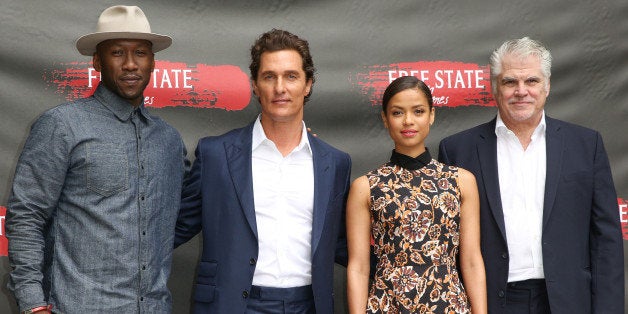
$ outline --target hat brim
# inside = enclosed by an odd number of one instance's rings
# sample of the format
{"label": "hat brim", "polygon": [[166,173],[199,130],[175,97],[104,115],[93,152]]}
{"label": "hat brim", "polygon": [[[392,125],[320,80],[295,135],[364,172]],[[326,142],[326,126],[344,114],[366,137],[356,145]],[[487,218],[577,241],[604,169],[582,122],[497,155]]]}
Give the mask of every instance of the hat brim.
{"label": "hat brim", "polygon": [[149,33],[127,32],[99,32],[85,35],[76,40],[76,48],[82,55],[91,56],[96,52],[96,46],[103,41],[113,39],[142,39],[152,42],[152,51],[157,52],[168,48],[172,43],[172,38],[168,36],[159,34]]}

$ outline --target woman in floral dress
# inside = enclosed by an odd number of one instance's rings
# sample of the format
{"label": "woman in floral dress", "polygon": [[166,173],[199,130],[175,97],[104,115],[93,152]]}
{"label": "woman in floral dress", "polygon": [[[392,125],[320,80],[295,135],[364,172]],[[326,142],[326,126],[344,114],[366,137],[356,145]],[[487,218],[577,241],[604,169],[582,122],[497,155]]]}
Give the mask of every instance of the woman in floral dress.
{"label": "woman in floral dress", "polygon": [[[464,169],[446,165],[434,160],[425,146],[425,140],[434,121],[434,111],[430,89],[414,76],[399,77],[389,85],[383,96],[381,116],[395,147],[389,162],[355,180],[352,184],[347,205],[347,231],[349,251],[349,263],[347,268],[349,313],[486,313],[486,294],[484,266],[480,250],[479,204],[477,188],[474,176]],[[374,276],[369,281],[371,246],[376,260]]]}

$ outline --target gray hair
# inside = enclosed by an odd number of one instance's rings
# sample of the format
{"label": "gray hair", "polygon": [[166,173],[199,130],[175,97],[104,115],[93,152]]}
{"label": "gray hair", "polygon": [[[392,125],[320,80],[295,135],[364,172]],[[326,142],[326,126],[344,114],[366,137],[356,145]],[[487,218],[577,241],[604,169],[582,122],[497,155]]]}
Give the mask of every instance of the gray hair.
{"label": "gray hair", "polygon": [[495,49],[490,57],[491,82],[493,94],[496,94],[498,85],[497,78],[502,73],[502,60],[507,55],[512,55],[522,57],[534,56],[538,57],[541,63],[541,70],[545,78],[545,87],[547,88],[551,74],[551,66],[552,58],[550,53],[539,41],[533,40],[528,37],[522,37],[524,38],[505,41],[499,48]]}

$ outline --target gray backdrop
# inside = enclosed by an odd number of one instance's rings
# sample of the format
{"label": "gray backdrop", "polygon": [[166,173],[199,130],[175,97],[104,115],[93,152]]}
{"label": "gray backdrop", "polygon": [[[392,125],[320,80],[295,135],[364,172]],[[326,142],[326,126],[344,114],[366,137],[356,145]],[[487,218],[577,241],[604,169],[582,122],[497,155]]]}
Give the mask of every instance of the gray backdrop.
{"label": "gray backdrop", "polygon": [[[455,67],[473,65],[486,69],[490,52],[504,40],[526,36],[542,41],[552,52],[554,61],[551,90],[546,109],[548,115],[596,129],[602,133],[609,156],[620,203],[628,199],[628,142],[626,135],[628,108],[628,2],[620,0],[576,1],[572,0],[532,1],[479,0],[475,1],[366,1],[362,0],[322,1],[275,0],[259,1],[226,0],[222,1],[171,0],[167,1],[129,1],[144,9],[155,32],[171,35],[175,39],[172,47],[156,55],[157,60],[183,64],[192,69],[206,68],[204,74],[223,73],[217,66],[225,65],[248,75],[249,47],[258,35],[272,28],[284,28],[309,40],[318,71],[313,96],[306,106],[305,121],[321,138],[350,154],[353,160],[353,179],[388,159],[392,145],[379,119],[380,107],[373,103],[384,82],[373,73],[374,69],[388,70],[398,63],[439,66],[436,62]],[[42,111],[72,98],[73,66],[82,70],[90,59],[79,54],[74,47],[75,38],[94,30],[97,17],[104,8],[118,3],[110,1],[94,1],[42,0],[24,1],[0,0],[0,214],[6,204],[15,165],[31,124]],[[199,137],[219,134],[252,121],[258,112],[257,101],[252,97],[244,108],[234,109],[229,102],[235,100],[238,94],[250,95],[250,85],[223,85],[215,96],[224,107],[203,103],[176,105],[150,109],[181,131],[191,159]],[[497,111],[490,100],[460,96],[451,98],[464,100],[437,107],[436,120],[426,144],[435,155],[438,141],[448,135],[491,119]],[[199,237],[176,250],[170,283],[177,313],[188,313],[195,266],[199,255]],[[0,256],[0,313],[17,313],[15,302],[5,287],[9,269],[7,256]],[[336,266],[336,309],[339,314],[345,312],[344,267]],[[487,98],[486,89],[470,92]],[[628,219],[628,211],[623,207],[622,221]],[[178,92],[160,89],[159,95]],[[193,83],[202,86],[202,79]]]}

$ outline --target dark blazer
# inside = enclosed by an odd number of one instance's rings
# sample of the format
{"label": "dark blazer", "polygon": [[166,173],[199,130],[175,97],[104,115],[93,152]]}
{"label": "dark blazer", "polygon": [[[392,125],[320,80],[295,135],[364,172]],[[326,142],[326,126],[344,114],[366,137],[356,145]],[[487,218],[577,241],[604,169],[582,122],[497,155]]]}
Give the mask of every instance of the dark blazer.
{"label": "dark blazer", "polygon": [[[616,193],[611,174],[609,162],[599,132],[582,127],[546,117],[546,143],[547,165],[543,214],[542,248],[545,278],[552,313],[624,313],[624,278],[623,245]],[[456,165],[469,170],[476,176],[480,199],[481,233],[481,246],[486,270],[489,313],[502,313],[507,282],[509,257],[500,193],[497,169],[497,154],[495,129],[496,119],[489,122],[443,139],[439,147],[439,160],[444,163]]]}
{"label": "dark blazer", "polygon": [[[200,140],[196,149],[196,158],[182,193],[182,203],[176,229],[175,246],[181,245],[203,229],[203,251],[198,267],[194,296],[194,313],[244,313],[258,256],[258,245],[252,177],[252,137],[253,123],[243,128],[233,130],[221,136],[204,138]],[[312,282],[316,311],[320,313],[333,313],[333,280],[334,260],[345,266],[347,261],[345,227],[345,205],[350,182],[351,161],[349,155],[334,148],[319,139],[308,134],[313,156],[314,182],[314,197],[312,239]]]}

